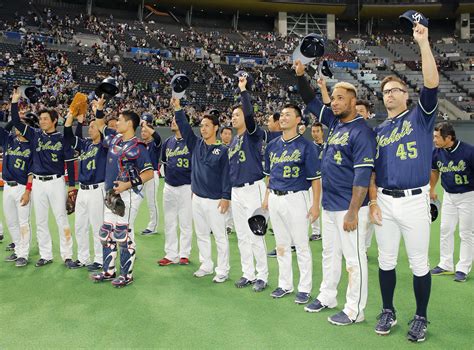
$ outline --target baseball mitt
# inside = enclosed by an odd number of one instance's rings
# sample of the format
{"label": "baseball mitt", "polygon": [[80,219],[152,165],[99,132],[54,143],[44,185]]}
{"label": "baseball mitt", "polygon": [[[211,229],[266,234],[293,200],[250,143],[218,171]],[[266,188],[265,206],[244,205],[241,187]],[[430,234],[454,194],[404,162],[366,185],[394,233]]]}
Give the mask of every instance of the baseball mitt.
{"label": "baseball mitt", "polygon": [[78,190],[77,189],[73,189],[69,191],[68,194],[66,202],[66,206],[67,214],[69,215],[73,213],[74,213],[75,209],[76,202]]}
{"label": "baseball mitt", "polygon": [[113,213],[122,217],[125,215],[125,206],[124,202],[121,197],[120,194],[116,194],[113,189],[110,189],[106,194],[105,200],[104,200],[106,207],[110,209]]}
{"label": "baseball mitt", "polygon": [[87,97],[88,96],[83,93],[77,92],[79,93],[76,93],[69,107],[69,109],[71,113],[74,117],[78,115],[82,115],[86,114],[87,110],[87,104],[88,100]]}

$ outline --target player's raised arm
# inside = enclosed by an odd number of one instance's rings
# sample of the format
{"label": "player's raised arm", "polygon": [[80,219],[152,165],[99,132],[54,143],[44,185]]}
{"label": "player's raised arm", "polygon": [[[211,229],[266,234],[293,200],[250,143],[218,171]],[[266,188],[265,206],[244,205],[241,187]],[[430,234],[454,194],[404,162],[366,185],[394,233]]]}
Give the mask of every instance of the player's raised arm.
{"label": "player's raised arm", "polygon": [[254,119],[254,112],[249,92],[246,89],[247,79],[244,77],[240,77],[238,86],[241,92],[241,101],[247,130],[250,134],[254,134],[257,129],[257,125]]}
{"label": "player's raised arm", "polygon": [[[301,61],[296,60],[294,64],[296,74],[297,78],[297,87],[301,97],[307,106],[306,108],[319,119],[317,120],[327,126],[334,121],[335,117],[331,109],[325,106],[322,101],[318,99],[315,92],[311,86],[308,80],[304,77],[305,68]],[[326,88],[326,95],[328,96],[323,95],[323,99],[330,102],[329,95]]]}
{"label": "player's raised arm", "polygon": [[171,98],[170,105],[172,105],[175,112],[175,120],[180,132],[182,135],[190,151],[192,152],[194,148],[197,141],[197,137],[194,132],[192,128],[186,118],[184,110],[181,107],[179,99],[175,98]]}
{"label": "player's raised arm", "polygon": [[11,105],[11,116],[13,124],[18,131],[26,138],[30,141],[34,136],[34,131],[29,127],[21,122],[20,115],[19,117],[18,103],[21,96],[19,89],[20,88],[14,88],[12,96]]}
{"label": "player's raised arm", "polygon": [[424,26],[419,23],[417,23],[413,30],[413,38],[418,44],[420,48],[422,65],[422,71],[424,83],[424,86],[428,88],[434,88],[438,87],[439,83],[439,76],[435,60],[429,43],[428,34],[428,28]]}
{"label": "player's raised arm", "polygon": [[104,129],[106,125],[104,117],[105,115],[103,109],[104,109],[105,101],[104,96],[100,96],[102,97],[96,102],[96,111],[95,115],[96,119],[96,124],[99,130],[103,133]]}

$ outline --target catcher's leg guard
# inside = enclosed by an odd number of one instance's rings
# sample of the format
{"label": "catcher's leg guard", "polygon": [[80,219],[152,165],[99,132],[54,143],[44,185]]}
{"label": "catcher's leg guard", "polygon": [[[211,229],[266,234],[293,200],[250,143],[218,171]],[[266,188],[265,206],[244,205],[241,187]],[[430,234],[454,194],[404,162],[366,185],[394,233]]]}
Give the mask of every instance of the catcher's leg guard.
{"label": "catcher's leg guard", "polygon": [[120,258],[121,270],[120,274],[127,279],[132,278],[133,265],[135,258],[135,245],[129,235],[129,229],[128,225],[124,224],[118,224],[115,228],[114,233],[114,237],[120,246]]}
{"label": "catcher's leg guard", "polygon": [[104,223],[101,227],[99,233],[99,237],[103,247],[103,270],[105,274],[111,275],[115,274],[115,260],[117,256],[117,243],[114,241],[112,233],[113,231],[113,225],[109,223]]}

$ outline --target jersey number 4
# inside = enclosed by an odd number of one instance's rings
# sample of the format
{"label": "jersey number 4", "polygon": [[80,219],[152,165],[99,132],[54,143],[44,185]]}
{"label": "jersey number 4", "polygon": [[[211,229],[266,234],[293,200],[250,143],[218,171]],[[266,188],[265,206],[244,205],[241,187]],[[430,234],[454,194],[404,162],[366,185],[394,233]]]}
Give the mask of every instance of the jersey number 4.
{"label": "jersey number 4", "polygon": [[284,166],[283,171],[283,177],[286,178],[295,178],[299,177],[299,174],[300,168],[297,166],[292,167],[288,166]]}
{"label": "jersey number 4", "polygon": [[408,158],[413,159],[417,158],[417,150],[415,146],[416,146],[416,141],[412,141],[414,142],[409,142],[405,144],[400,144],[397,149],[396,156],[400,158],[401,160],[405,160]]}

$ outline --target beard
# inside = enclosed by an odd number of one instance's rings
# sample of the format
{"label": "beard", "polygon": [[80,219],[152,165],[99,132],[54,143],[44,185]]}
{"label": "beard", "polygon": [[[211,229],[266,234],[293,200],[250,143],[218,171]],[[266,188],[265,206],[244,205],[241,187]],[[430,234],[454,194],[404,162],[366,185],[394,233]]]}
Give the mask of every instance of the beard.
{"label": "beard", "polygon": [[339,119],[343,119],[349,116],[350,115],[350,111],[346,111],[348,110],[344,111],[339,114],[335,114],[335,117]]}

